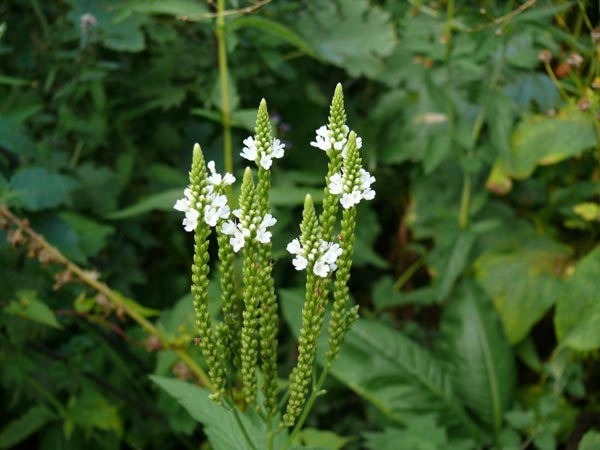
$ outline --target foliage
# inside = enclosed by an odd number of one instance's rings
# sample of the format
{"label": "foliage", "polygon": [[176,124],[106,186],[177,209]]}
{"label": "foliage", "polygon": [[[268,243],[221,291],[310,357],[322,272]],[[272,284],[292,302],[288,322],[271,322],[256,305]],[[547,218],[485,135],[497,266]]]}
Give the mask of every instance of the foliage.
{"label": "foliage", "polygon": [[[180,219],[171,207],[186,186],[193,142],[202,142],[206,159],[225,167],[230,146],[231,170],[241,180],[240,142],[254,126],[255,107],[263,96],[269,100],[273,134],[287,143],[286,154],[273,174],[272,209],[278,220],[273,239],[274,275],[285,328],[279,333],[280,393],[295,362],[301,302],[296,288],[302,281],[282,249],[296,235],[304,194],[310,191],[318,210],[323,199],[322,174],[326,156],[309,145],[337,81],[343,83],[348,117],[363,141],[364,166],[376,176],[377,199],[359,207],[350,303],[360,305],[361,317],[348,334],[324,390],[292,448],[592,449],[598,440],[599,308],[599,98],[598,13],[592,1],[437,1],[345,0],[304,2],[104,0],[27,1],[7,0],[0,5],[0,360],[1,366],[0,448],[231,448],[239,441],[228,415],[207,400],[204,359],[193,341],[197,334],[189,292],[192,240],[180,231]],[[221,298],[219,277],[209,282],[209,299]],[[257,418],[248,413],[241,416],[250,431]],[[217,318],[220,305],[210,300],[208,313]],[[319,349],[315,360],[326,368],[328,358]],[[229,9],[219,25],[217,9]]]}

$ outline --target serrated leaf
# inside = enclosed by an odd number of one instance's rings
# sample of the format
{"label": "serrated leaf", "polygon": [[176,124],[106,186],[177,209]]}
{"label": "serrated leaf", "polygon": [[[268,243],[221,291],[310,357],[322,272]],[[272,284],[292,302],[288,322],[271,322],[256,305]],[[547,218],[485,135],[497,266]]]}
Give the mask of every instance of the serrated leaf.
{"label": "serrated leaf", "polygon": [[39,430],[50,421],[57,416],[43,405],[36,405],[30,409],[20,417],[5,424],[0,431],[0,449],[6,449],[11,448],[31,435]]}
{"label": "serrated leaf", "polygon": [[558,339],[561,344],[580,351],[588,351],[600,348],[600,246],[598,246],[577,264],[574,272],[565,283],[557,303],[555,318],[555,326]]}
{"label": "serrated leaf", "polygon": [[362,76],[375,77],[383,68],[382,58],[392,53],[397,42],[394,25],[388,12],[377,6],[372,5],[366,0],[323,0],[307,3],[306,10],[301,16],[298,22],[298,30],[322,58],[329,62],[347,70],[351,76]]}
{"label": "serrated leaf", "polygon": [[560,293],[562,268],[570,253],[569,249],[546,238],[533,235],[522,239],[515,248],[491,250],[479,257],[474,264],[477,280],[491,298],[503,324],[503,328],[510,343],[515,344],[522,340],[537,321],[541,319],[557,300]]}
{"label": "serrated leaf", "polygon": [[8,120],[0,118],[0,148],[9,151],[18,155],[31,157],[35,155],[36,151],[35,143],[14,123]]}
{"label": "serrated leaf", "polygon": [[[353,326],[346,336],[339,358],[333,366],[331,373],[339,380],[391,418],[402,423],[412,416],[431,414],[444,419],[448,423],[458,424],[476,436],[480,433],[474,423],[467,417],[459,399],[455,396],[448,375],[433,355],[400,333],[379,322],[361,318]],[[284,316],[295,336],[298,336],[301,320],[301,309],[304,300],[301,291],[291,290],[281,290],[280,295]],[[325,362],[325,353],[327,346],[327,322],[318,344],[317,359],[321,365]]]}
{"label": "serrated leaf", "polygon": [[579,444],[578,450],[600,450],[600,432],[593,430],[589,430],[591,431],[586,432]]}
{"label": "serrated leaf", "polygon": [[516,373],[513,354],[510,346],[505,337],[500,323],[489,300],[481,290],[464,283],[445,308],[442,323],[442,332],[440,338],[442,355],[451,369],[453,386],[467,408],[480,421],[486,424],[496,436],[501,429],[503,415],[510,405],[512,400],[516,383]]}
{"label": "serrated leaf", "polygon": [[[151,375],[151,380],[179,402],[193,418],[204,425],[204,430],[215,450],[249,450],[247,443],[231,412],[209,399],[209,394],[207,390],[186,382],[159,376]],[[260,418],[255,413],[249,412],[245,414],[239,413],[240,419],[255,447],[260,449],[267,448],[267,436],[265,427]],[[278,434],[275,439],[276,446],[281,446],[288,436],[284,432]]]}
{"label": "serrated leaf", "polygon": [[538,164],[553,164],[568,158],[579,155],[586,150],[594,147],[598,144],[594,121],[590,116],[574,107],[568,107],[563,109],[554,117],[539,115],[527,117],[518,124],[511,138],[511,148],[509,161],[505,161],[508,174],[514,178],[521,179],[529,177]]}
{"label": "serrated leaf", "polygon": [[14,192],[20,205],[24,208],[31,211],[37,211],[50,208],[57,206],[66,201],[71,191],[75,188],[77,183],[71,178],[60,174],[50,172],[46,169],[41,167],[30,167],[19,170],[11,179],[10,187]]}
{"label": "serrated leaf", "polygon": [[53,328],[62,329],[53,312],[44,302],[37,299],[37,293],[34,291],[20,291],[17,293],[18,299],[11,301],[8,306],[4,309],[5,313],[13,315],[45,325]]}
{"label": "serrated leaf", "polygon": [[350,440],[349,438],[340,436],[333,432],[320,430],[312,428],[304,428],[298,435],[298,441],[305,446],[300,448],[317,448],[325,450],[341,450]]}

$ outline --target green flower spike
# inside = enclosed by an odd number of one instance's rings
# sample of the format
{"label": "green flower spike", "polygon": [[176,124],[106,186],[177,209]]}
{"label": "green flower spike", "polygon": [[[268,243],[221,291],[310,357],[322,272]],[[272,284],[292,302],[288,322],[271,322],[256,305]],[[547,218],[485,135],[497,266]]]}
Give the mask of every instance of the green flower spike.
{"label": "green flower spike", "polygon": [[[325,256],[332,245],[321,240],[321,232],[311,196],[307,194],[304,206],[300,241],[295,240],[287,246],[289,251],[297,255],[294,263],[297,269],[305,267],[307,271],[306,288],[306,300],[302,312],[302,326],[300,332],[298,350],[298,361],[290,376],[289,398],[286,411],[283,418],[284,426],[292,427],[301,412],[308,392],[308,386],[311,378],[317,345],[317,340],[323,324],[326,298],[323,297],[324,288],[328,282],[327,274],[329,269],[323,272],[319,269],[319,264],[323,264],[324,260],[331,261]],[[336,263],[333,258],[332,264]]]}
{"label": "green flower spike", "polygon": [[[261,366],[263,374],[263,385],[264,403],[269,417],[274,416],[277,402],[277,350],[278,314],[277,300],[272,273],[272,245],[270,240],[258,245],[258,250],[255,261],[258,281],[261,313],[260,320],[260,332]],[[263,98],[259,106],[256,123],[254,138],[259,155],[269,155],[274,153],[272,148],[275,142],[271,135],[271,127],[266,102]],[[271,187],[270,170],[258,163],[257,202],[257,210],[259,217],[266,217],[270,214],[269,193]]]}
{"label": "green flower spike", "polygon": [[[333,305],[329,325],[329,348],[327,352],[327,363],[329,369],[337,357],[345,335],[353,323],[358,317],[358,306],[348,309],[349,297],[349,290],[348,285],[354,249],[356,217],[356,203],[346,203],[342,198],[343,210],[341,224],[341,231],[339,235],[339,240],[342,251],[337,261],[338,267],[334,283],[333,298]],[[343,166],[343,178],[341,182],[351,192],[361,193],[365,192],[365,178],[369,185],[375,180],[362,168],[362,163],[356,143],[356,134],[352,131],[349,135],[346,157]],[[331,182],[328,187],[329,191],[338,192],[331,188]],[[367,187],[370,191],[374,196],[374,191]]]}
{"label": "green flower spike", "polygon": [[[216,390],[210,396],[219,404],[225,394],[226,377],[223,363],[219,355],[208,311],[209,255],[208,251],[211,228],[205,221],[199,220],[194,231],[194,255],[192,269],[192,291],[199,338],[199,345],[209,369],[209,376]],[[200,211],[204,211],[209,202],[209,185],[204,160],[200,146],[196,144],[193,150],[193,160],[190,175],[190,203]]]}

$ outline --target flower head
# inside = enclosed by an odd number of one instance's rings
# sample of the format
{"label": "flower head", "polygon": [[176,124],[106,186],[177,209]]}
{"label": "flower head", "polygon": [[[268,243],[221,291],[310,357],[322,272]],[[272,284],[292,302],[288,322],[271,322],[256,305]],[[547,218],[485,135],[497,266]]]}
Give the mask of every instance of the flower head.
{"label": "flower head", "polygon": [[258,147],[258,142],[251,136],[243,140],[244,146],[240,155],[247,160],[255,162],[266,170],[269,170],[272,165],[272,160],[282,158],[284,155],[284,149],[285,145],[277,138],[272,139],[271,143],[264,151]]}
{"label": "flower head", "polygon": [[[341,128],[342,132],[338,136],[328,125],[324,125],[316,130],[316,136],[315,141],[310,142],[311,146],[315,147],[327,152],[333,149],[342,153],[342,158],[346,158],[348,145],[348,137],[350,130],[345,124]],[[356,139],[356,144],[359,149],[362,147],[362,139],[358,136]]]}
{"label": "flower head", "polygon": [[268,229],[278,221],[272,215],[268,213],[262,218],[251,218],[243,217],[241,209],[235,209],[232,214],[238,219],[237,223],[231,220],[226,221],[221,228],[222,233],[231,236],[230,243],[236,253],[245,245],[246,239],[250,238],[260,243],[265,244],[271,242],[272,234]]}
{"label": "flower head", "polygon": [[296,270],[300,271],[306,269],[312,262],[312,269],[314,274],[323,278],[327,277],[329,273],[337,269],[336,261],[341,254],[342,250],[339,244],[321,240],[311,248],[302,245],[299,239],[296,238],[287,245],[287,251],[295,256],[292,262]]}

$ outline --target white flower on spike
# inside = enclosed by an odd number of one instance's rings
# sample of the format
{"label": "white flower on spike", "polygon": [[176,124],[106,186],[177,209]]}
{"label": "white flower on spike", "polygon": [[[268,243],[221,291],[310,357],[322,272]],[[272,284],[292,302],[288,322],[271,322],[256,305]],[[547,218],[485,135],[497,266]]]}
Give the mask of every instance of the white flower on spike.
{"label": "white flower on spike", "polygon": [[[332,130],[330,130],[326,124],[317,129],[316,132],[316,136],[315,141],[310,142],[311,146],[315,147],[327,152],[333,148],[334,149],[342,152],[342,158],[346,158],[347,151],[348,135],[350,131],[348,126],[344,125],[343,132],[343,137],[336,139]],[[362,146],[362,139],[358,136],[356,139],[356,145],[359,150]]]}
{"label": "white flower on spike", "polygon": [[335,174],[330,177],[328,188],[329,192],[333,195],[341,195],[340,202],[345,210],[358,204],[362,200],[372,200],[375,196],[375,192],[370,186],[375,182],[375,178],[367,171],[361,168],[359,172],[359,178],[355,181],[354,185],[344,177],[344,171]]}
{"label": "white flower on spike", "polygon": [[337,269],[336,261],[343,251],[338,244],[321,240],[318,246],[309,250],[304,248],[297,237],[287,245],[287,251],[295,256],[292,262],[295,269],[299,271],[306,269],[310,261],[314,261],[312,270],[315,275],[323,278],[327,277],[329,273]]}
{"label": "white flower on spike", "polygon": [[243,141],[244,146],[240,155],[244,158],[250,161],[254,161],[266,170],[270,169],[272,165],[272,160],[282,158],[284,155],[284,150],[285,146],[279,139],[275,138],[272,141],[270,146],[264,151],[262,151],[258,148],[257,143],[251,135]]}
{"label": "white flower on spike", "polygon": [[230,214],[230,209],[227,203],[227,197],[223,195],[212,194],[209,198],[211,202],[205,206],[204,213],[204,219],[207,224],[212,227],[216,226],[219,219],[227,219]]}
{"label": "white flower on spike", "polygon": [[232,185],[235,181],[235,177],[230,173],[226,173],[223,176],[215,171],[215,161],[208,161],[207,166],[211,174],[208,178],[209,183],[215,187],[220,186],[228,186]]}
{"label": "white flower on spike", "polygon": [[230,239],[230,243],[236,253],[245,245],[246,239],[251,237],[252,231],[256,230],[254,238],[257,242],[264,244],[271,242],[272,234],[268,229],[268,228],[276,224],[277,220],[270,214],[265,214],[257,228],[254,223],[247,224],[247,222],[242,216],[242,212],[239,208],[233,211],[233,215],[238,219],[237,223],[231,220],[229,220],[222,225],[221,232],[224,234],[232,236]]}
{"label": "white flower on spike", "polygon": [[266,214],[258,227],[256,235],[256,240],[261,243],[265,244],[270,242],[272,235],[273,234],[269,231],[266,229],[276,224],[277,220],[270,214]]}
{"label": "white flower on spike", "polygon": [[190,187],[187,187],[184,191],[184,198],[177,200],[174,206],[174,209],[186,213],[182,223],[184,226],[185,231],[189,232],[193,231],[197,227],[198,219],[200,215],[198,211],[192,206],[192,195]]}
{"label": "white flower on spike", "polygon": [[244,248],[246,238],[250,236],[250,231],[246,228],[239,222],[237,224],[231,220],[227,220],[229,221],[224,222],[221,228],[221,232],[226,235],[231,235],[230,242],[236,254],[243,246]]}

